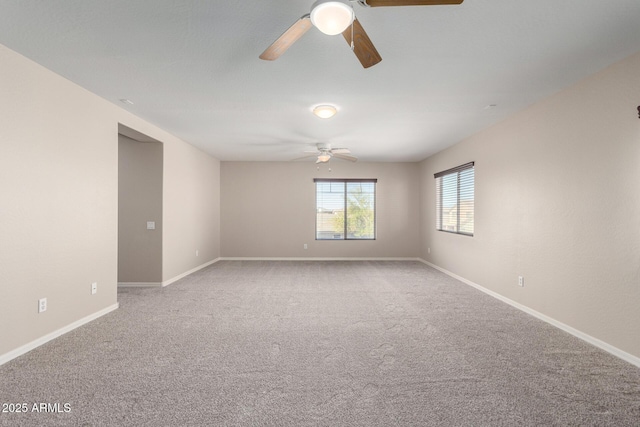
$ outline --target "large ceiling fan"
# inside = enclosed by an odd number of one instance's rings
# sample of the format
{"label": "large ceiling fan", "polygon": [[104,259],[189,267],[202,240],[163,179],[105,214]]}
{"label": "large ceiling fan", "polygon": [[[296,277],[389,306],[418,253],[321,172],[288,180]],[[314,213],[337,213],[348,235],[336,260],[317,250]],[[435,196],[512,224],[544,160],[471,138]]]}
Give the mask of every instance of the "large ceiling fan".
{"label": "large ceiling fan", "polygon": [[349,149],[345,148],[332,148],[330,144],[326,143],[316,143],[316,150],[310,150],[303,152],[308,154],[296,160],[299,160],[311,157],[317,157],[316,163],[326,163],[333,157],[350,161],[356,162],[358,158],[352,155]]}
{"label": "large ceiling fan", "polygon": [[278,58],[314,25],[325,34],[334,35],[341,33],[365,69],[382,61],[381,57],[358,20],[350,3],[356,2],[362,6],[367,7],[401,6],[438,5],[449,5],[460,4],[465,0],[317,0],[312,6],[310,13],[304,15],[290,27],[259,56],[264,60],[274,60]]}

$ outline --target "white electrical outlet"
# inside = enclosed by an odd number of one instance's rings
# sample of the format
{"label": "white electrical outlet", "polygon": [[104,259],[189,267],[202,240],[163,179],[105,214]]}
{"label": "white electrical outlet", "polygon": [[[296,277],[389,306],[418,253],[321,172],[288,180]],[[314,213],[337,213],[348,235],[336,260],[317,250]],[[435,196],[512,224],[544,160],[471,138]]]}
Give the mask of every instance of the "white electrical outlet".
{"label": "white electrical outlet", "polygon": [[524,287],[524,280],[523,276],[518,276],[518,284],[520,287]]}
{"label": "white electrical outlet", "polygon": [[47,298],[40,298],[38,302],[38,313],[41,313],[46,311],[47,309]]}
{"label": "white electrical outlet", "polygon": [[308,246],[305,242],[304,247],[305,250],[308,249]]}
{"label": "white electrical outlet", "polygon": [[199,255],[199,250],[196,249],[195,254],[196,257],[200,256]]}
{"label": "white electrical outlet", "polygon": [[91,286],[91,294],[94,295],[97,293],[97,282],[93,282]]}
{"label": "white electrical outlet", "polygon": [[428,249],[428,254],[432,253],[431,252],[430,246]]}

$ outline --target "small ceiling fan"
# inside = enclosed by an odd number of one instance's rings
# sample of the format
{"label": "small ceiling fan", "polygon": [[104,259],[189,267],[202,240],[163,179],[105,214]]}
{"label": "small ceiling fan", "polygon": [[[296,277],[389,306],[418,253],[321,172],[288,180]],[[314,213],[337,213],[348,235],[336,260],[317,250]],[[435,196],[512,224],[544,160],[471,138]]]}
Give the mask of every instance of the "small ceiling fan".
{"label": "small ceiling fan", "polygon": [[356,2],[362,6],[367,7],[401,6],[440,5],[453,5],[460,4],[465,0],[317,0],[312,6],[310,13],[304,15],[290,27],[260,55],[260,59],[267,60],[274,60],[278,58],[314,25],[322,32],[329,35],[335,35],[341,33],[365,69],[379,63],[382,59],[357,18],[350,3]]}
{"label": "small ceiling fan", "polygon": [[326,163],[333,157],[346,160],[353,162],[357,162],[357,157],[351,155],[350,149],[344,148],[332,148],[330,144],[326,143],[316,143],[316,150],[310,150],[303,152],[309,154],[300,158],[294,160],[299,160],[311,157],[317,157],[316,163]]}

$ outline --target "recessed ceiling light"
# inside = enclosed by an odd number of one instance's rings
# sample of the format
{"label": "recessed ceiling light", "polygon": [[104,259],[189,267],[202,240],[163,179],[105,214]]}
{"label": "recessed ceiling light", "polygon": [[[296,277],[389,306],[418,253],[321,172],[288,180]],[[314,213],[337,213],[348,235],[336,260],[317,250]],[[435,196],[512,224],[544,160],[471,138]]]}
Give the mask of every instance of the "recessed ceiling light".
{"label": "recessed ceiling light", "polygon": [[320,118],[326,119],[329,118],[333,117],[337,112],[337,108],[335,106],[331,105],[319,105],[313,108],[313,114]]}
{"label": "recessed ceiling light", "polygon": [[121,102],[125,104],[132,105],[134,104],[133,101],[132,101],[128,99],[120,99]]}

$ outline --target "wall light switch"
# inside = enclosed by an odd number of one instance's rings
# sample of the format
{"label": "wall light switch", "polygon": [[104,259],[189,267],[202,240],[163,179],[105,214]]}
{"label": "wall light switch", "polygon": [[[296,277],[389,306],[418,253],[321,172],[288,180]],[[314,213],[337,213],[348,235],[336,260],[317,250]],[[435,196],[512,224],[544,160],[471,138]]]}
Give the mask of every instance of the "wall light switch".
{"label": "wall light switch", "polygon": [[93,282],[95,283],[92,283],[91,288],[91,294],[94,295],[97,293],[97,282]]}
{"label": "wall light switch", "polygon": [[147,230],[155,230],[155,222],[153,221],[148,221],[147,224]]}

